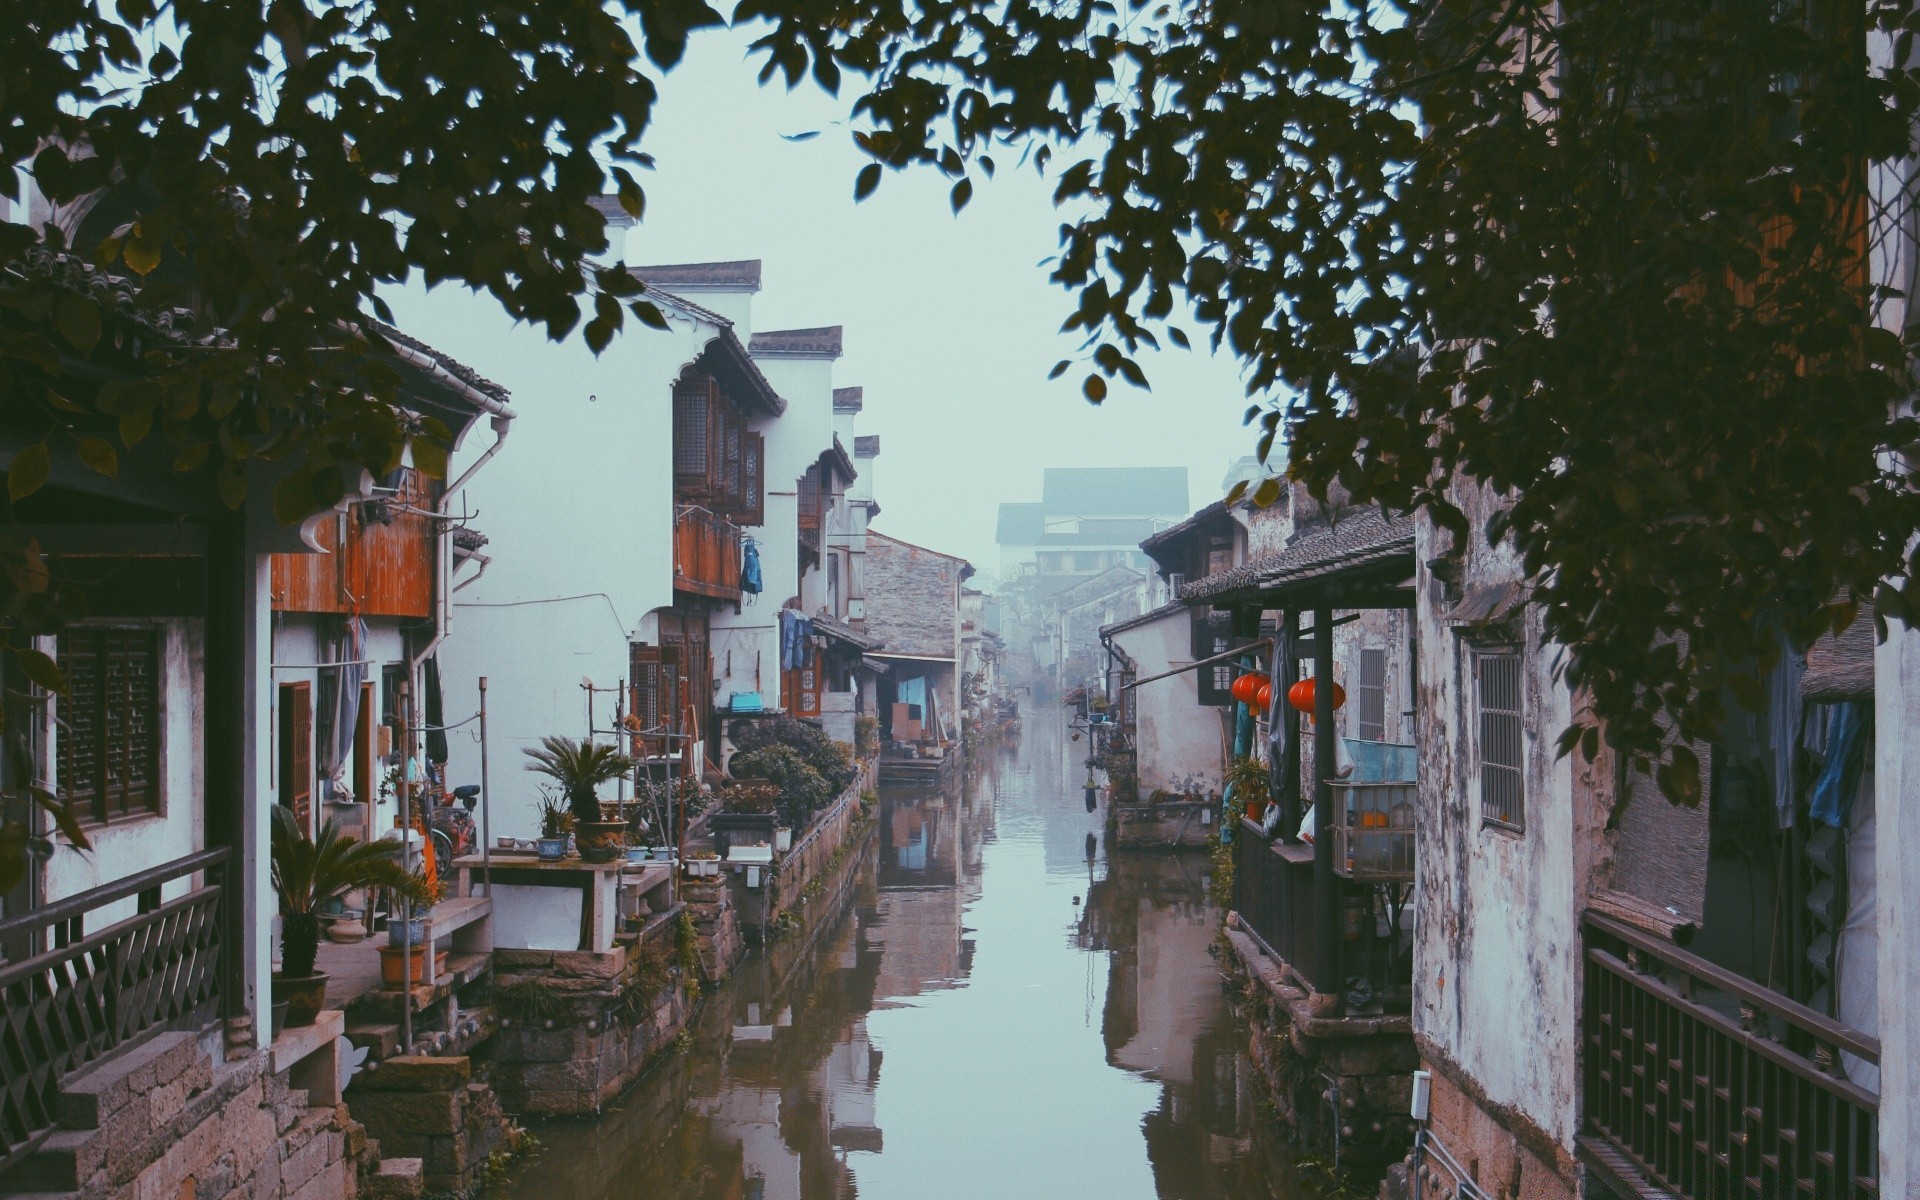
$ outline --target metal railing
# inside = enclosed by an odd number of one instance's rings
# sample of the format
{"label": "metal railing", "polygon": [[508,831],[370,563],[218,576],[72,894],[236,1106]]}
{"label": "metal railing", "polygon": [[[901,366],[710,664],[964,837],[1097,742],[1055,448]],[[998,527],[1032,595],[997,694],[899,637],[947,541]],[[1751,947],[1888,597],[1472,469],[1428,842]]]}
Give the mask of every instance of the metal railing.
{"label": "metal railing", "polygon": [[1269,843],[1257,824],[1242,818],[1234,832],[1234,907],[1241,921],[1264,947],[1288,965],[1317,992],[1335,992],[1335,980],[1326,977],[1326,965],[1315,926],[1312,846]]}
{"label": "metal railing", "polygon": [[698,506],[682,505],[676,508],[674,531],[674,585],[677,589],[720,598],[739,598],[743,548],[742,530],[729,520]]}
{"label": "metal railing", "polygon": [[[197,1026],[223,1013],[221,909],[230,850],[222,848],[197,853],[0,922],[0,945],[26,944],[30,951],[16,961],[0,961],[0,1171],[31,1154],[55,1127],[60,1084],[66,1077],[155,1029]],[[135,914],[88,933],[88,916],[129,898],[136,900]],[[206,881],[173,900],[161,900],[164,884],[203,873]]]}
{"label": "metal railing", "polygon": [[1877,1197],[1877,1096],[1844,1076],[1845,1058],[1877,1065],[1879,1041],[1633,927],[1589,911],[1584,918],[1585,960],[1583,1111],[1586,1131],[1610,1144],[1651,1180],[1686,1197]]}

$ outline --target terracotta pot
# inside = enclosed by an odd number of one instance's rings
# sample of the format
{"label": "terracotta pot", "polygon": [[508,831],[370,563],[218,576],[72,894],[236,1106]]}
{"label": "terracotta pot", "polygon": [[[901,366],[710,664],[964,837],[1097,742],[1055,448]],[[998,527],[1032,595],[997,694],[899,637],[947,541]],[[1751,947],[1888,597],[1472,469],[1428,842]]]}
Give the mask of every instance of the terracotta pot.
{"label": "terracotta pot", "polygon": [[582,822],[576,825],[575,838],[578,850],[583,860],[590,863],[611,863],[620,855],[624,847],[625,823],[620,821]]}
{"label": "terracotta pot", "polygon": [[[425,980],[427,973],[426,949],[418,946],[409,952],[393,947],[380,947],[381,970],[383,982],[392,987],[401,987],[408,978],[416,986]],[[447,953],[442,951],[435,954],[434,963],[436,976],[445,971]]]}
{"label": "terracotta pot", "polygon": [[273,975],[271,981],[271,999],[273,1004],[287,1003],[286,1027],[311,1026],[324,1006],[326,989],[329,977],[325,972],[303,977],[288,977],[278,974]]}

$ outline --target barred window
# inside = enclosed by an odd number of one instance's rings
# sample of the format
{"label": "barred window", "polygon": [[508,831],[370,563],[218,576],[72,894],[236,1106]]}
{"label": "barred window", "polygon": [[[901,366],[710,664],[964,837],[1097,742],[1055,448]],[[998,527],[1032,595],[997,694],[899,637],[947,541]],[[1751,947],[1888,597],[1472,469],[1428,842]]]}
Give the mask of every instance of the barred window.
{"label": "barred window", "polygon": [[100,822],[160,810],[160,691],[161,649],[158,628],[75,627],[58,636],[58,658],[68,680],[69,694],[58,702],[59,722],[57,736],[59,782],[77,811]]}
{"label": "barred window", "polygon": [[1381,649],[1362,649],[1360,653],[1360,666],[1355,709],[1357,727],[1356,735],[1360,740],[1385,741],[1387,736],[1386,725],[1387,704],[1386,671],[1386,652]]}
{"label": "barred window", "polygon": [[1524,828],[1523,731],[1521,712],[1521,654],[1512,648],[1487,648],[1472,652],[1478,713],[1478,757],[1483,820],[1514,829]]}
{"label": "barred window", "polygon": [[675,474],[683,484],[704,485],[709,477],[710,396],[706,380],[698,380],[675,388],[673,399],[673,454]]}

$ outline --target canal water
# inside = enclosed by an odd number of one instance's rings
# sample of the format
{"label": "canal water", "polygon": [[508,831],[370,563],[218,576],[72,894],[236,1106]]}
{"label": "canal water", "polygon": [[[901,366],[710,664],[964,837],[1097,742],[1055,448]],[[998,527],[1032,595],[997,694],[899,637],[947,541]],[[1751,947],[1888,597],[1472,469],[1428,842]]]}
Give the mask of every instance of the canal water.
{"label": "canal water", "polygon": [[1207,900],[1207,858],[1199,852],[1106,851],[1101,819],[1083,804],[1084,746],[1042,712],[1021,745],[981,754],[955,794],[883,793],[877,820],[842,874],[811,901],[804,928],[748,959],[709,1003],[684,1052],[676,1053],[597,1119],[536,1125],[539,1148],[492,1188],[488,1200],[870,1200],[1303,1198],[1322,1195],[1314,1172],[1295,1168],[1268,1134],[1272,1125],[1245,1054],[1246,1029],[1230,1010],[1210,947],[1220,922]]}

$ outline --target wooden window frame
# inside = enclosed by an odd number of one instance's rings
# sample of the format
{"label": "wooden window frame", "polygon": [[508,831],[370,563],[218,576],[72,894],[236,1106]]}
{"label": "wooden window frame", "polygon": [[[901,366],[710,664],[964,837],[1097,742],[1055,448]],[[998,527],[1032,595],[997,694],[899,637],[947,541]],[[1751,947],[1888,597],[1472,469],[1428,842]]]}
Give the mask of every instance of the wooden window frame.
{"label": "wooden window frame", "polygon": [[[68,677],[71,693],[56,703],[57,725],[54,740],[60,787],[84,824],[108,825],[118,821],[165,816],[166,724],[166,629],[156,624],[73,625],[57,636],[56,655]],[[146,700],[149,737],[144,753],[147,782],[137,797],[127,786],[124,774],[117,802],[110,778],[113,766],[113,730],[125,724],[124,712],[116,722],[104,664],[112,641],[136,639],[148,648],[147,696],[126,696],[124,708]],[[92,713],[82,714],[78,709],[85,681],[82,668],[87,654],[72,642],[83,639],[97,644],[89,652],[103,661],[93,696],[87,696]],[[95,740],[93,778],[82,787],[71,761],[76,741],[83,736]],[[78,733],[82,720],[90,722],[87,734]],[[129,751],[122,750],[121,765],[125,768]]]}
{"label": "wooden window frame", "polygon": [[307,680],[279,684],[277,696],[277,756],[276,802],[292,811],[302,831],[311,836],[314,828],[315,720],[314,689]]}
{"label": "wooden window frame", "polygon": [[[1514,833],[1525,833],[1526,799],[1525,653],[1521,646],[1509,643],[1475,643],[1467,645],[1468,684],[1471,688],[1473,720],[1470,729],[1474,783],[1483,825]],[[1489,664],[1503,671],[1511,663],[1511,695],[1494,698],[1505,702],[1489,707]],[[1503,681],[1491,680],[1496,687]]]}
{"label": "wooden window frame", "polygon": [[712,494],[713,425],[715,416],[714,390],[710,381],[703,376],[676,383],[672,391],[672,462],[675,488],[680,494],[705,498]]}
{"label": "wooden window frame", "polygon": [[764,525],[764,502],[765,448],[763,434],[749,430],[742,434],[742,497],[740,505],[741,523],[750,526]]}

